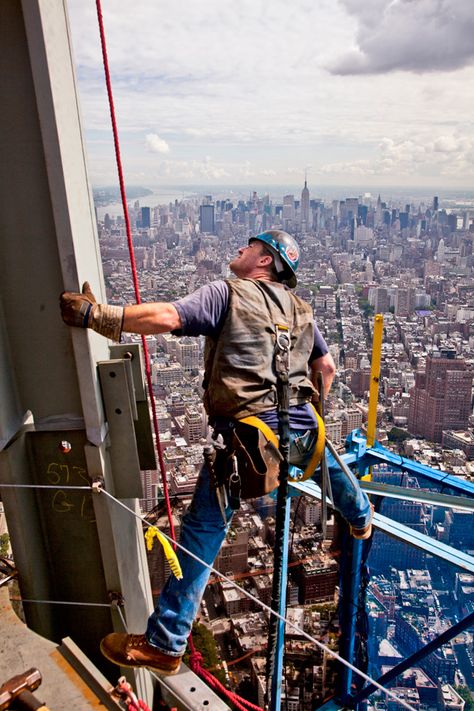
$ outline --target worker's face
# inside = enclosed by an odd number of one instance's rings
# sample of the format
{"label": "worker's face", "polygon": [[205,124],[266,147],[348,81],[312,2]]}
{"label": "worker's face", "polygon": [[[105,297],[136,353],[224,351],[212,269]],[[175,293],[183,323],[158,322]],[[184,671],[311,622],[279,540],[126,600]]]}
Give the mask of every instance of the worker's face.
{"label": "worker's face", "polygon": [[268,262],[267,255],[265,254],[263,244],[258,241],[253,241],[247,246],[239,248],[237,257],[236,257],[230,262],[229,266],[231,270],[237,277],[242,278],[248,277],[256,270],[263,266]]}

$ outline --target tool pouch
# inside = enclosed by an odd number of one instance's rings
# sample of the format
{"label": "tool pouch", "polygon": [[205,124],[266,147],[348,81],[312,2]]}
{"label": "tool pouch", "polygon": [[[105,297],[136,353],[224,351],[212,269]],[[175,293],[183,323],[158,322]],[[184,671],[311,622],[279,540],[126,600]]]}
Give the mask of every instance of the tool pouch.
{"label": "tool pouch", "polygon": [[240,498],[245,499],[261,497],[273,491],[278,485],[280,463],[282,458],[277,446],[258,427],[241,422],[237,422],[233,431],[232,448],[237,459],[239,476],[241,481],[241,489]]}

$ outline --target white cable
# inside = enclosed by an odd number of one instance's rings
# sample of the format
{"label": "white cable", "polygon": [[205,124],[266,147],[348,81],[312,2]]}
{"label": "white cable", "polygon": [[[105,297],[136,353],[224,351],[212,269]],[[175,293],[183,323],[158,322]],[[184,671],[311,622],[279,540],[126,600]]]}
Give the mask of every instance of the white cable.
{"label": "white cable", "polygon": [[[240,587],[228,577],[220,572],[212,566],[208,564],[162,531],[160,531],[168,540],[172,544],[176,546],[195,560],[227,582],[233,587],[237,589],[263,609],[275,616],[301,635],[360,676],[366,681],[371,683],[385,694],[410,711],[416,711],[413,707],[363,672],[325,645],[314,638],[295,624],[291,622],[247,591]],[[133,515],[148,527],[157,528],[107,491],[103,487],[100,491]]]}
{"label": "white cable", "polygon": [[0,483],[0,488],[21,488],[44,489],[81,490],[86,490],[91,491],[91,486],[70,486],[66,484],[61,486],[57,485],[21,484],[10,484]]}
{"label": "white cable", "polygon": [[118,612],[122,622],[124,628],[127,633],[128,633],[128,627],[122,610],[120,606],[117,606],[113,608],[116,609],[117,609]]}
{"label": "white cable", "polygon": [[[39,599],[35,599],[17,598],[22,603],[36,603],[43,604],[66,605],[102,607],[114,608],[114,606],[109,603],[95,603],[89,602],[67,601],[41,600]],[[14,597],[12,601],[17,601]]]}

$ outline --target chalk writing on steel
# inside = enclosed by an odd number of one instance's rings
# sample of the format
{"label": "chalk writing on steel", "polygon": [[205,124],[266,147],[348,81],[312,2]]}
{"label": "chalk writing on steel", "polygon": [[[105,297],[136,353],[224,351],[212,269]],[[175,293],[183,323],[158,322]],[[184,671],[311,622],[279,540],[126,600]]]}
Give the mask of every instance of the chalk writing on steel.
{"label": "chalk writing on steel", "polygon": [[95,522],[93,511],[91,494],[72,490],[68,490],[68,488],[76,485],[83,485],[84,482],[89,485],[90,481],[84,468],[76,465],[68,465],[56,462],[51,462],[47,467],[46,475],[50,484],[64,486],[64,489],[58,489],[54,494],[51,500],[51,506],[53,511],[57,513],[77,513],[83,519],[88,522]]}

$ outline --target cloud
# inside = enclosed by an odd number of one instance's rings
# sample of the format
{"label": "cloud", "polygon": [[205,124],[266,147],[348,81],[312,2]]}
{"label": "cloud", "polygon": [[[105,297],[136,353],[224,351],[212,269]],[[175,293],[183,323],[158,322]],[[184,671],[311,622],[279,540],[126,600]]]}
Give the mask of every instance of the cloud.
{"label": "cloud", "polygon": [[345,162],[341,162],[326,164],[321,167],[319,172],[324,175],[352,175],[363,176],[374,175],[376,171],[374,167],[370,161],[366,159],[355,160],[357,161]]}
{"label": "cloud", "polygon": [[223,178],[229,178],[230,174],[224,166],[213,162],[210,156],[206,156],[204,160],[199,161],[195,160],[187,161],[182,160],[174,161],[166,160],[162,161],[158,167],[157,172],[158,177],[163,177],[180,180],[219,180]]}
{"label": "cloud", "polygon": [[474,139],[460,138],[454,135],[446,135],[424,142],[408,138],[397,141],[386,137],[380,141],[374,157],[361,159],[323,164],[318,171],[322,175],[395,176],[407,176],[424,175],[441,176],[474,175]]}
{"label": "cloud", "polygon": [[159,153],[169,153],[170,149],[169,144],[156,133],[151,133],[146,135],[146,143],[148,147],[152,152]]}
{"label": "cloud", "polygon": [[[457,165],[452,182],[471,184],[472,168],[465,162],[472,130],[473,85],[471,67],[446,73],[447,63],[471,56],[472,19],[468,0],[317,0],[228,1],[206,0],[191,4],[188,0],[135,0],[132,13],[126,0],[116,0],[103,10],[122,151],[128,175],[149,174],[148,182],[215,182],[219,179],[265,184],[303,181],[305,168],[312,163],[311,178],[325,170],[324,176],[378,174],[389,175],[398,183],[397,165],[405,174],[416,168],[413,157],[418,156],[425,175],[436,175]],[[67,0],[91,174],[95,184],[108,184],[114,179],[115,163],[100,49],[93,4],[78,0]],[[423,62],[436,69],[435,55],[442,69],[436,74],[423,74]],[[131,46],[130,23],[139,30],[140,40]],[[394,72],[388,77],[383,72],[414,65],[411,73]],[[346,54],[351,47],[357,56],[349,67]],[[325,69],[332,58],[336,78]],[[385,136],[394,143],[382,144]],[[459,169],[466,164],[466,177]],[[350,72],[361,74],[355,81]]]}
{"label": "cloud", "polygon": [[183,133],[192,137],[202,137],[206,135],[206,131],[203,129],[189,127],[184,129]]}
{"label": "cloud", "polygon": [[460,145],[458,140],[457,140],[452,136],[441,136],[434,141],[434,149],[436,152],[447,153],[451,153],[459,149]]}
{"label": "cloud", "polygon": [[239,171],[241,176],[245,178],[253,178],[255,175],[255,170],[252,164],[249,160],[247,160],[239,167]]}
{"label": "cloud", "polygon": [[329,63],[327,67],[332,74],[344,75],[375,74],[401,70],[419,73],[456,70],[474,63],[474,14],[472,10],[472,0],[368,0],[364,3],[357,0],[339,0],[347,11],[357,21],[356,46]]}

